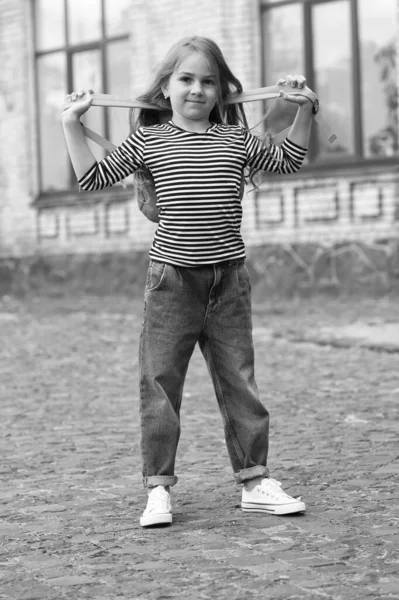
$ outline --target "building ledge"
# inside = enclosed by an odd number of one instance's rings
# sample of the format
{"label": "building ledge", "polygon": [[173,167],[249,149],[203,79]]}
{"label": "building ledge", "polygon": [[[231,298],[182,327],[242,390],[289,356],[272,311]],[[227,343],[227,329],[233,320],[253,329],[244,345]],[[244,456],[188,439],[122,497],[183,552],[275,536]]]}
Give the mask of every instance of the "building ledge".
{"label": "building ledge", "polygon": [[53,209],[63,207],[86,206],[98,204],[106,204],[131,201],[135,194],[135,189],[133,185],[128,185],[125,190],[122,186],[117,185],[103,190],[92,192],[79,192],[79,190],[71,190],[60,192],[58,191],[41,193],[32,201],[31,206],[39,210]]}
{"label": "building ledge", "polygon": [[[383,158],[366,161],[353,160],[349,159],[345,162],[338,160],[333,162],[305,165],[297,172],[284,178],[300,180],[336,178],[359,178],[379,176],[386,174],[394,175],[399,173],[399,162],[398,157]],[[40,192],[30,205],[39,210],[52,209],[61,207],[86,206],[94,204],[124,202],[131,200],[135,195],[135,189],[132,184],[128,184],[125,190],[120,184],[95,192],[80,192],[77,188],[63,191]],[[277,176],[281,181],[281,175],[270,173],[265,173],[262,179],[264,184],[273,182]]]}
{"label": "building ledge", "polygon": [[[392,157],[368,160],[367,161],[348,157],[345,163],[341,157],[335,161],[313,163],[309,165],[304,164],[299,171],[291,175],[285,177],[301,180],[333,178],[367,178],[389,174],[393,175],[399,173],[399,156]],[[276,177],[281,177],[281,175],[266,172],[263,178],[265,182],[273,180]]]}

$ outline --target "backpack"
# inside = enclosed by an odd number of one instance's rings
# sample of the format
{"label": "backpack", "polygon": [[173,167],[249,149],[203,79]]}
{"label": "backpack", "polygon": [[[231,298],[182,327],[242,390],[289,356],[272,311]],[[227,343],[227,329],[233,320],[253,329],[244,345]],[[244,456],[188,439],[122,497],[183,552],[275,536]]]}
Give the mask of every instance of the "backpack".
{"label": "backpack", "polygon": [[155,190],[155,186],[152,184],[148,184],[147,183],[145,193],[142,188],[138,188],[138,195],[137,200],[138,206],[140,210],[146,218],[155,223],[159,223],[159,212],[158,208],[156,204],[158,199]]}

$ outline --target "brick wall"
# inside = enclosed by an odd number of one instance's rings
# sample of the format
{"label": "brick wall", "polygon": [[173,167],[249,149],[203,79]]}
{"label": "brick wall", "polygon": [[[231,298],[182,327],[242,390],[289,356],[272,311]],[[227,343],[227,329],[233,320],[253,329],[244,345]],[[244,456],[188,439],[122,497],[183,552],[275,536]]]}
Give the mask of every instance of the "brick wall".
{"label": "brick wall", "polygon": [[[37,208],[30,205],[37,192],[37,170],[35,112],[33,81],[34,65],[32,42],[32,23],[28,0],[0,0],[0,148],[0,256],[18,256],[39,253],[50,254],[122,251],[137,248],[148,248],[155,227],[138,213],[134,196],[114,187],[110,192],[105,203],[98,197],[77,206],[72,202],[54,205],[51,200]],[[282,180],[275,178],[262,186],[262,190],[244,196],[243,234],[248,245],[303,243],[307,241],[332,244],[349,238],[371,242],[399,236],[398,191],[399,184],[394,172],[378,169],[368,173],[366,178],[354,169],[338,178],[323,176],[308,178],[303,176]],[[260,86],[260,38],[257,0],[132,0],[131,49],[132,84],[126,95],[136,96],[148,85],[155,67],[172,44],[182,37],[195,34],[210,36],[220,45],[233,71],[247,89]],[[251,124],[258,120],[261,107],[257,104],[248,104]]]}
{"label": "brick wall", "polygon": [[34,183],[33,175],[34,171],[32,147],[33,138],[32,107],[33,102],[32,85],[29,69],[30,29],[27,19],[28,2],[24,0],[0,0],[0,158],[0,254],[32,252],[35,246],[35,215],[30,205]]}
{"label": "brick wall", "polygon": [[192,35],[202,35],[213,38],[220,46],[228,62],[245,87],[254,86],[258,77],[257,69],[258,57],[257,42],[259,35],[253,9],[257,3],[250,0],[208,0],[184,0],[157,0],[157,2],[149,2],[145,0],[133,0],[132,51],[134,59],[133,66],[133,91],[137,93],[144,89],[151,78],[155,65],[162,59],[169,48],[181,38]]}

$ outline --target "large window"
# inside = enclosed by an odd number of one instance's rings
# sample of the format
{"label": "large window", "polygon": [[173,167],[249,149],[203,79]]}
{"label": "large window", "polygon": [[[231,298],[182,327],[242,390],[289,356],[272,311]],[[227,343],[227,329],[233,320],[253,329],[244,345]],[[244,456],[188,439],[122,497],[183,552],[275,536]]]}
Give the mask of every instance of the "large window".
{"label": "large window", "polygon": [[[395,40],[397,28],[397,0],[262,0],[264,85],[273,85],[281,77],[288,73],[305,75],[309,86],[317,92],[325,119],[338,135],[338,141],[331,146],[325,136],[317,127],[313,127],[311,143],[308,158],[309,163],[353,163],[361,161],[383,160],[398,154],[398,132]],[[288,108],[280,102],[270,127],[271,131],[280,130],[289,125],[295,112],[295,107]]]}
{"label": "large window", "polygon": [[[60,119],[60,114],[65,96],[70,91],[91,88],[100,93],[125,94],[129,91],[130,62],[129,58],[130,0],[33,0],[35,27],[35,41],[36,55],[40,180],[41,192],[60,191],[76,187],[76,178],[73,174],[64,141]],[[121,111],[92,107],[82,120],[97,132],[118,143],[126,137],[129,131],[127,115],[122,117]],[[92,149],[98,159],[102,156],[98,146],[92,145]]]}

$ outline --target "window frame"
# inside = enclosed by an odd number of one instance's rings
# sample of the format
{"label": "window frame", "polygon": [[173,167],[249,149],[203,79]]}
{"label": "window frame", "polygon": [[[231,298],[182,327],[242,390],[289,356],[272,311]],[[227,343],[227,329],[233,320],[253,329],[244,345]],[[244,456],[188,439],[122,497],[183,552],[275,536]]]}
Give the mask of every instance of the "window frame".
{"label": "window frame", "polygon": [[[361,58],[360,49],[358,0],[345,0],[349,3],[351,34],[352,69],[352,101],[355,108],[353,117],[354,153],[337,160],[316,159],[316,149],[315,144],[311,144],[308,151],[309,164],[302,166],[305,173],[311,171],[326,171],[326,175],[333,169],[351,169],[355,167],[363,167],[368,168],[398,165],[398,155],[391,157],[365,156],[363,145],[363,112]],[[336,0],[277,0],[270,3],[268,0],[260,0],[260,18],[262,23],[266,12],[280,7],[292,5],[302,6],[303,16],[303,29],[304,67],[308,85],[313,90],[315,83],[313,55],[313,35],[312,12],[313,6],[334,2]],[[262,54],[261,58],[262,78],[262,86],[268,85],[265,81],[266,65],[263,29],[262,28],[261,42]]]}
{"label": "window frame", "polygon": [[[103,86],[103,93],[108,93],[107,60],[107,51],[110,44],[121,41],[128,41],[131,36],[130,32],[107,36],[106,29],[106,0],[99,0],[101,12],[100,29],[100,37],[94,40],[73,44],[69,42],[68,35],[70,26],[68,20],[68,0],[62,0],[64,4],[64,44],[47,50],[37,50],[36,27],[37,19],[36,0],[31,0],[32,27],[33,31],[34,67],[34,85],[35,107],[36,138],[38,194],[39,198],[59,196],[66,196],[70,198],[71,194],[79,193],[73,189],[76,184],[76,178],[70,161],[68,161],[69,175],[69,186],[64,190],[43,190],[42,165],[41,140],[39,128],[39,121],[40,117],[39,108],[40,104],[38,70],[37,66],[39,57],[62,52],[66,62],[66,89],[71,92],[73,88],[73,56],[82,52],[96,50],[100,52],[101,75]],[[110,125],[109,110],[103,109],[102,114],[104,137],[108,139],[110,134]]]}

